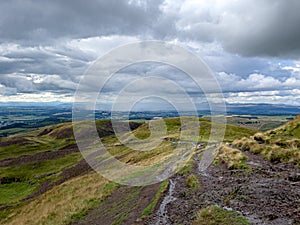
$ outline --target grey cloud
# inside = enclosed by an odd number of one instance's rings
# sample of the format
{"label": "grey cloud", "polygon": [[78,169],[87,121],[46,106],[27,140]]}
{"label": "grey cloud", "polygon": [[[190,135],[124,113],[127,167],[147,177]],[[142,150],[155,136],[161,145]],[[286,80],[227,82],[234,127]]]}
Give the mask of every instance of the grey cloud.
{"label": "grey cloud", "polygon": [[[210,49],[202,55],[212,69],[216,72],[224,72],[228,76],[219,77],[221,84],[227,92],[250,91],[250,92],[261,91],[299,89],[299,83],[300,77],[293,76],[293,71],[283,67],[295,66],[289,58],[300,58],[300,2],[296,0],[255,0],[233,1],[228,0],[202,1],[161,0],[149,1],[96,0],[87,2],[82,0],[24,1],[0,1],[0,95],[49,91],[59,93],[73,94],[77,84],[85,70],[96,58],[116,46],[136,40],[153,39],[177,41],[186,45],[195,41],[199,46],[210,43],[221,47],[216,50]],[[117,93],[125,84],[140,76],[158,75],[173,80],[183,87],[193,96],[199,95],[198,89],[187,76],[165,65],[144,65],[127,68],[106,86],[105,92]],[[255,73],[260,76],[248,75]],[[92,85],[86,89],[92,89]]]}
{"label": "grey cloud", "polygon": [[254,1],[250,0],[245,6],[252,4],[255,6],[250,8],[250,9],[246,15],[238,14],[238,11],[236,19],[241,18],[241,23],[237,23],[237,27],[233,26],[231,32],[227,32],[223,42],[225,49],[248,56],[258,56],[256,55],[264,56],[289,57],[300,58],[300,16],[299,12],[300,8],[300,1],[296,0],[268,0],[260,1],[258,0]]}
{"label": "grey cloud", "polygon": [[7,87],[4,85],[0,84],[0,95],[7,96],[9,96],[17,94],[17,89],[15,88]]}
{"label": "grey cloud", "polygon": [[0,60],[0,80],[4,79],[6,74],[15,74],[17,73],[26,75],[28,74],[59,75],[63,79],[78,82],[81,75],[87,67],[89,60],[92,60],[86,54],[82,53],[78,50],[59,46],[55,48],[53,47],[42,46],[30,47],[22,47],[19,45],[8,46],[4,46],[0,45],[0,52],[4,55]]}
{"label": "grey cloud", "polygon": [[63,40],[99,36],[124,35],[137,36],[141,38],[152,38],[168,40],[176,38],[184,41],[195,40],[202,42],[219,42],[228,51],[247,56],[265,56],[295,58],[299,58],[300,50],[300,2],[296,0],[255,0],[233,1],[171,1],[167,0],[143,1],[123,1],[114,0],[110,1],[100,0],[91,1],[73,0],[61,1],[57,0],[49,1],[37,1],[29,0],[25,3],[17,0],[0,2],[0,41],[5,42],[18,42],[23,44],[36,45],[59,42]]}
{"label": "grey cloud", "polygon": [[160,12],[158,8],[161,1],[146,1],[142,4],[134,3],[137,1],[101,0],[96,0],[87,2],[80,0],[70,0],[62,1],[58,0],[48,1],[39,1],[29,0],[25,2],[15,0],[11,1],[1,1],[0,6],[0,36],[2,41],[18,41],[33,44],[41,43],[55,40],[55,38],[81,38],[93,36],[102,36],[116,34],[124,34],[137,35],[141,32],[151,28],[152,22],[156,20]]}
{"label": "grey cloud", "polygon": [[0,84],[1,84],[9,88],[14,88],[19,91],[17,92],[29,93],[35,91],[35,88],[31,81],[30,81],[23,76],[18,74],[11,74],[7,75],[1,76],[1,79]]}
{"label": "grey cloud", "polygon": [[[190,38],[194,40],[211,42],[216,41],[220,43],[228,51],[246,56],[264,56],[294,58],[299,58],[300,54],[300,16],[299,12],[300,8],[300,2],[297,0],[246,0],[242,1],[223,1],[218,3],[207,1],[202,1],[193,6],[188,0],[181,8],[181,16],[177,22],[179,35],[184,39]],[[197,10],[194,9],[198,6]]]}
{"label": "grey cloud", "polygon": [[78,85],[70,80],[63,79],[58,75],[41,75],[27,74],[17,73],[15,74],[1,75],[0,83],[2,91],[1,94],[6,95],[20,93],[34,93],[38,92],[47,91],[62,93],[73,93],[77,86]]}

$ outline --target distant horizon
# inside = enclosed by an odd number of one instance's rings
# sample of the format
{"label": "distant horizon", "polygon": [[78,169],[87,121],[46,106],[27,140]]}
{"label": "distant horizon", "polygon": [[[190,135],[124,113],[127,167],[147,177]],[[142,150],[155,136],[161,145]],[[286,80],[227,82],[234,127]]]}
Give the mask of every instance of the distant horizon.
{"label": "distant horizon", "polygon": [[[0,101],[0,106],[2,105],[11,104],[9,105],[18,104],[23,104],[30,105],[30,104],[34,105],[43,104],[48,105],[46,104],[51,104],[56,105],[54,104],[68,105],[72,105],[75,103],[73,102],[53,101],[37,102],[23,101]],[[266,103],[262,102],[254,103],[256,102],[250,103],[245,102],[231,103],[225,102],[226,105],[270,105],[281,106],[285,106],[300,107],[300,102],[299,105],[288,104],[282,103]]]}
{"label": "distant horizon", "polygon": [[[285,115],[300,115],[300,106],[295,106],[283,104],[270,104],[260,103],[256,104],[250,103],[245,104],[241,103],[230,104],[226,103],[225,106],[225,110],[217,111],[212,111],[208,108],[197,109],[196,112],[192,110],[180,110],[180,112],[173,109],[160,109],[154,108],[142,109],[136,108],[138,109],[124,110],[112,110],[108,108],[103,108],[99,107],[95,109],[90,109],[82,108],[83,112],[106,112],[111,113],[111,112],[123,114],[130,113],[143,113],[157,115],[167,113],[173,114],[178,116],[183,115],[195,115],[195,112],[198,116],[207,115],[264,115],[268,116]],[[18,102],[8,103],[10,102],[2,103],[0,101],[0,108],[4,112],[5,110],[16,109],[21,112],[22,108],[26,110],[32,108],[42,108],[47,109],[48,107],[52,109],[60,111],[62,110],[66,112],[72,113],[73,107],[73,103],[65,103],[57,102],[47,103],[43,102],[39,103]]]}

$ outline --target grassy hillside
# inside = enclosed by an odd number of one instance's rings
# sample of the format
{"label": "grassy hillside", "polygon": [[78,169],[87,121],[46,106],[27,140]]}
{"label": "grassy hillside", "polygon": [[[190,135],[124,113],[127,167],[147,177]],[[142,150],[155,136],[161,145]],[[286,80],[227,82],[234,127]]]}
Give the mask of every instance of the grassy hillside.
{"label": "grassy hillside", "polygon": [[293,120],[288,122],[282,126],[272,130],[262,133],[258,133],[248,138],[245,137],[239,140],[234,141],[233,144],[238,147],[245,151],[250,151],[256,154],[260,154],[267,159],[275,163],[284,162],[291,162],[300,167],[300,116],[298,116]]}
{"label": "grassy hillside", "polygon": [[106,180],[95,173],[90,173],[85,175],[72,179],[58,186],[39,196],[29,203],[20,205],[19,207],[9,213],[2,221],[3,223],[16,224],[16,225],[23,224],[37,225],[40,224],[66,224],[71,223],[72,219],[84,212],[94,205],[99,204],[101,200],[111,193],[117,186],[113,185]]}
{"label": "grassy hillside", "polygon": [[[77,147],[74,137],[71,122],[57,125],[45,127],[32,132],[15,135],[9,137],[1,138],[0,147],[0,207],[14,207],[21,203],[29,196],[31,198],[44,192],[53,187],[62,183],[71,178],[86,172],[89,170],[89,166],[82,160],[82,156]],[[112,134],[113,130],[110,121],[96,121],[98,132],[100,137],[106,137]],[[135,127],[141,125],[136,122]]]}
{"label": "grassy hillside", "polygon": [[[44,127],[34,131],[15,135],[0,139],[0,210],[0,217],[1,223],[20,224],[20,221],[27,221],[27,224],[67,224],[75,218],[83,216],[87,209],[101,203],[101,199],[111,193],[118,186],[93,173],[82,157],[76,146],[71,123],[65,123],[52,126]],[[110,121],[105,120],[96,122],[98,133],[109,152],[121,161],[131,164],[147,165],[162,160],[173,152],[174,147],[173,143],[179,139],[181,124],[179,118],[170,118],[165,120],[167,127],[167,132],[159,146],[151,151],[142,152],[132,150],[118,141],[114,134]],[[227,124],[224,142],[231,142],[235,139],[252,136],[256,131]],[[150,134],[147,123],[142,124],[132,122],[131,126],[135,136],[141,139],[146,139]],[[207,142],[210,134],[211,122],[200,118],[199,142]],[[128,134],[124,134],[125,140],[130,141]],[[59,202],[54,204],[53,199]],[[40,210],[40,213],[35,213]]]}
{"label": "grassy hillside", "polygon": [[0,160],[10,158],[15,158],[19,157],[23,155],[31,155],[35,154],[39,152],[48,151],[56,151],[71,144],[74,144],[75,142],[72,132],[72,125],[73,124],[69,123],[62,124],[51,126],[39,129],[28,133],[24,133],[0,138]]}

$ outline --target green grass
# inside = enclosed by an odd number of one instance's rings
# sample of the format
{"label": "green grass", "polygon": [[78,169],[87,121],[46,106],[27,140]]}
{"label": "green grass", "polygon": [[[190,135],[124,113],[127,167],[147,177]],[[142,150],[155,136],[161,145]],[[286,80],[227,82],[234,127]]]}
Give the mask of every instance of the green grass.
{"label": "green grass", "polygon": [[23,181],[35,181],[44,176],[44,175],[58,173],[64,170],[73,166],[82,159],[82,157],[80,153],[73,153],[64,157],[51,160],[47,160],[45,161],[19,165],[13,165],[8,167],[4,167],[0,169],[0,176],[3,177],[9,177],[18,178],[22,180]]}
{"label": "green grass", "polygon": [[3,137],[19,133],[27,132],[37,129],[35,128],[12,128],[8,129],[0,130],[0,137]]}
{"label": "green grass", "polygon": [[24,198],[38,189],[41,184],[47,180],[53,179],[54,180],[59,178],[60,173],[64,170],[73,166],[80,161],[82,157],[80,153],[74,153],[64,157],[53,160],[48,160],[41,162],[32,163],[20,165],[15,165],[7,167],[0,168],[0,177],[13,180],[14,179],[18,179],[18,182],[14,182],[7,184],[0,184],[0,200],[0,204],[13,204]]}
{"label": "green grass", "polygon": [[143,210],[142,214],[143,216],[150,215],[153,211],[159,200],[162,194],[167,190],[169,183],[168,179],[167,179],[162,182],[158,191],[150,204]]}
{"label": "green grass", "polygon": [[182,175],[187,175],[191,170],[194,164],[194,162],[193,157],[177,172],[177,174]]}
{"label": "green grass", "polygon": [[139,139],[143,140],[148,138],[151,134],[151,132],[149,128],[149,124],[147,123],[144,124],[138,128],[138,132],[135,132],[135,136]]}
{"label": "green grass", "polygon": [[195,174],[192,174],[188,176],[186,180],[186,183],[188,187],[194,189],[194,190],[198,190],[200,186],[198,178]]}
{"label": "green grass", "polygon": [[238,213],[233,211],[229,211],[216,206],[209,206],[199,211],[199,212],[196,219],[193,223],[193,225],[249,225],[250,223],[243,217],[238,215]]}
{"label": "green grass", "polygon": [[[60,178],[61,172],[75,165],[82,157],[80,153],[73,153],[62,158],[55,159],[21,165],[16,165],[0,168],[0,177],[16,178],[21,182],[16,182],[0,185],[0,204],[5,204],[10,205],[22,211],[22,218],[30,220],[25,216],[30,212],[32,217],[39,217],[29,207],[34,207],[37,212],[40,208],[28,202],[24,203],[19,203],[19,201],[38,189],[41,184],[48,180],[56,180]],[[81,206],[72,211],[72,207],[77,207],[77,205],[72,205],[64,206],[62,202],[59,206],[67,211],[67,221],[73,221],[84,217],[89,209],[101,204],[102,198],[96,198],[92,191],[100,193],[104,196],[111,194],[119,186],[112,182],[108,182],[103,187],[99,184],[102,190],[85,189],[80,182],[83,178],[88,180],[85,185],[94,186],[92,179],[82,176],[52,189],[46,193],[34,199],[38,203],[50,208],[50,212],[42,211],[44,218],[38,218],[38,220],[48,224],[54,221],[65,221],[64,216],[64,212],[57,211],[51,203],[51,196],[55,196],[58,202],[63,195],[70,196],[70,201],[79,202]],[[19,157],[25,155],[32,155],[39,152],[50,151],[56,151],[75,142],[70,129],[72,123],[67,123],[46,127],[27,133],[18,134],[7,138],[1,138],[0,142],[11,141],[17,141],[9,146],[4,146],[0,147],[0,159]],[[167,132],[161,144],[154,150],[142,152],[132,150],[120,143],[114,135],[106,136],[111,133],[111,128],[108,121],[97,121],[96,124],[100,135],[103,135],[102,141],[110,153],[122,161],[131,164],[147,165],[158,164],[172,153],[175,147],[171,145],[173,141],[179,139],[181,123],[179,118],[169,118],[165,120],[167,128]],[[225,140],[229,142],[236,138],[252,135],[254,131],[243,128],[227,125]],[[161,184],[160,188],[151,202],[143,211],[142,215],[148,215],[153,211],[161,196],[168,186],[168,180],[164,180]],[[211,122],[200,118],[199,141],[207,142],[210,134]],[[150,133],[146,123],[135,130],[134,134],[137,138],[146,139]],[[190,174],[193,164],[193,158],[177,173],[184,175]],[[192,188],[197,189],[199,186],[192,175],[187,178],[187,184]],[[72,187],[76,190],[80,191],[80,199],[73,196],[68,187]],[[16,210],[4,210],[0,215],[2,217],[8,214],[15,215]],[[80,190],[82,190],[91,195],[88,199]],[[123,216],[116,218],[116,222],[123,220]],[[43,135],[38,135],[45,131]]]}
{"label": "green grass", "polygon": [[[104,198],[111,194],[107,192],[105,195],[103,192],[104,188],[109,182],[96,173],[95,172],[71,179],[60,185],[55,187],[31,201],[16,206],[12,209],[4,210],[6,212],[0,213],[0,224],[28,224],[32,225],[45,224],[68,224],[74,220],[74,218],[79,217],[84,214],[85,211],[94,206]],[[109,190],[114,191],[110,187],[105,190]]]}
{"label": "green grass", "polygon": [[120,185],[114,182],[111,181],[109,182],[104,186],[103,190],[103,194],[106,194],[104,195],[112,193],[113,191],[120,187]]}
{"label": "green grass", "polygon": [[231,142],[239,138],[246,137],[248,137],[255,134],[258,131],[254,130],[248,129],[247,128],[239,127],[231,125],[227,125],[226,127],[225,136],[223,141],[226,142]]}
{"label": "green grass", "polygon": [[[116,145],[117,141],[115,137],[110,137],[109,140],[104,139],[103,141],[107,148],[110,153],[116,157],[119,157],[121,161],[132,164],[136,163],[147,162],[152,163],[157,161],[158,156],[162,157],[172,153],[175,147],[170,144],[175,140],[179,140],[181,123],[179,118],[168,118],[164,119],[167,129],[167,135],[164,137],[165,139],[156,149],[149,151],[135,151],[120,143]],[[226,125],[225,142],[231,142],[235,139],[240,137],[253,135],[256,131],[230,125]],[[209,141],[209,137],[211,130],[211,122],[203,119],[199,119],[200,124],[199,137],[198,141],[205,142]],[[135,136],[144,139],[149,135],[148,131],[148,126],[142,125],[134,131]],[[190,170],[191,166],[189,163],[178,174],[183,174]],[[147,145],[147,140],[144,146],[142,145],[138,146],[142,149],[145,149]],[[219,126],[223,126],[224,125],[216,125],[217,131]],[[131,140],[127,138],[127,142],[131,142]]]}
{"label": "green grass", "polygon": [[181,123],[180,118],[167,118],[163,120],[165,121],[166,124],[167,128],[168,135],[169,134],[175,133],[180,131]]}
{"label": "green grass", "polygon": [[[87,200],[87,202],[86,206],[82,211],[75,213],[72,215],[71,216],[71,221],[74,221],[82,219],[88,214],[89,210],[90,210],[100,205],[101,203],[105,198],[101,199],[91,199]],[[108,182],[103,188],[102,192],[104,196],[108,196],[112,194],[116,189],[120,187],[120,185],[114,182]]]}
{"label": "green grass", "polygon": [[[23,155],[31,155],[35,154],[39,152],[51,151],[55,151],[63,148],[69,145],[76,143],[73,133],[72,123],[69,122],[65,123],[43,127],[30,132],[18,134],[7,137],[0,138],[0,160],[8,158],[15,158],[19,157]],[[101,137],[111,134],[112,130],[111,124],[108,120],[104,120],[98,121],[97,119],[96,124],[98,132]],[[78,126],[82,126],[82,130],[86,128],[86,121],[80,122]],[[8,145],[4,143],[12,143]]]}
{"label": "green grass", "polygon": [[0,191],[1,195],[0,200],[0,205],[3,205],[15,203],[24,198],[30,194],[35,190],[35,186],[30,184],[29,182],[12,182],[14,183],[6,184],[1,184],[0,187]]}
{"label": "green grass", "polygon": [[[15,158],[19,157],[23,155],[31,155],[35,154],[39,152],[52,151],[58,150],[71,144],[75,143],[75,141],[74,140],[66,139],[57,139],[49,137],[46,137],[26,136],[26,141],[25,143],[19,142],[22,144],[13,144],[6,146],[0,146],[0,160],[8,158]],[[8,137],[10,138],[3,138],[3,141],[5,141],[13,138]]]}

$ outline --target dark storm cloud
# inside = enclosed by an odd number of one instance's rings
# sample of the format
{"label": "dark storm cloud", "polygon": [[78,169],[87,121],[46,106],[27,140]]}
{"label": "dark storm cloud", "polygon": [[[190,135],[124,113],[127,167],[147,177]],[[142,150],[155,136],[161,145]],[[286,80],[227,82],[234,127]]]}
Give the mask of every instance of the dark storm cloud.
{"label": "dark storm cloud", "polygon": [[37,44],[50,41],[56,38],[81,38],[93,36],[102,36],[116,34],[124,34],[137,35],[151,28],[153,22],[158,16],[159,12],[158,8],[160,1],[141,1],[140,3],[116,0],[95,0],[91,1],[73,0],[63,0],[39,1],[29,0],[25,1],[15,0],[10,1],[1,1],[0,6],[0,40],[9,42],[16,41]]}
{"label": "dark storm cloud", "polygon": [[49,43],[63,39],[72,39],[99,36],[121,35],[138,36],[142,38],[170,39],[177,38],[184,40],[194,40],[208,42],[218,41],[226,50],[248,56],[299,57],[300,49],[300,0],[255,0],[233,1],[166,1],[161,0],[149,1],[143,1],[97,0],[88,2],[80,0],[27,1],[13,0],[0,2],[0,41],[5,42],[16,42],[34,45]]}
{"label": "dark storm cloud", "polygon": [[177,28],[183,38],[209,42],[218,41],[228,51],[240,54],[246,56],[269,56],[276,57],[299,58],[300,56],[300,1],[296,0],[246,0],[242,1],[202,1],[190,3],[186,1],[181,8],[179,17],[177,23]]}
{"label": "dark storm cloud", "polygon": [[248,1],[248,4],[254,4],[244,16],[241,12],[240,16],[237,10],[237,19],[241,18],[240,22],[233,26],[232,29],[225,33],[226,35],[223,41],[225,49],[248,56],[263,56],[286,57],[300,58],[300,0],[258,0],[254,1]]}

